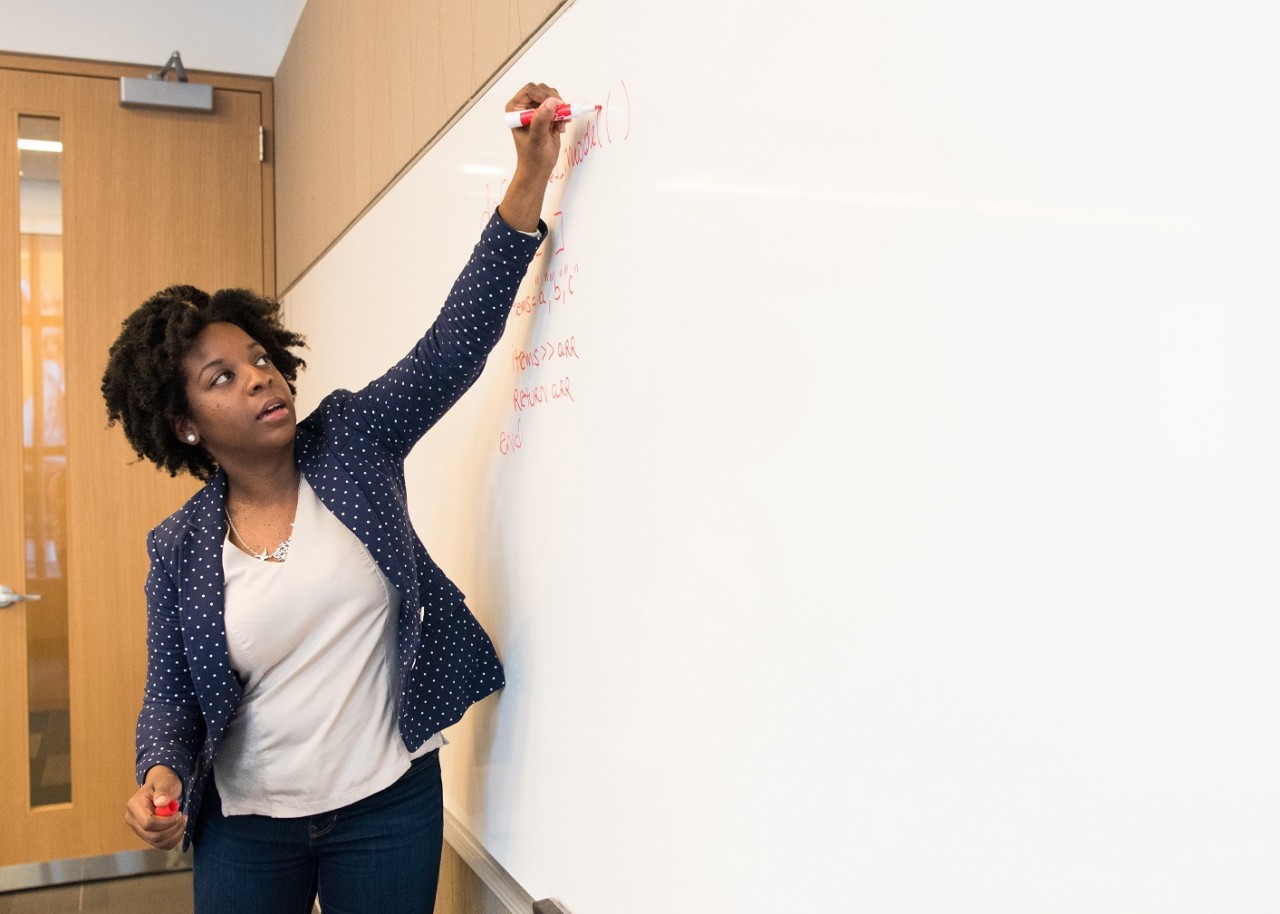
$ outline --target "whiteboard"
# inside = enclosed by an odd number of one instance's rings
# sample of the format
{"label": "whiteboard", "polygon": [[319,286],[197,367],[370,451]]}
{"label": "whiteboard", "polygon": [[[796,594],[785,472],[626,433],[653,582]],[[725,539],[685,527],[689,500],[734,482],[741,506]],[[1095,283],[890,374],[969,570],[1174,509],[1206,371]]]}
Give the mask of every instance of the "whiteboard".
{"label": "whiteboard", "polygon": [[357,387],[407,350],[437,310],[515,165],[499,112],[521,83],[545,79],[573,101],[604,104],[599,120],[575,120],[545,208],[552,230],[483,377],[409,460],[411,511],[429,550],[465,593],[507,662],[509,686],[471,710],[444,753],[447,807],[535,898],[557,896],[575,914],[800,910],[900,912],[1273,911],[1280,902],[1273,864],[1280,850],[1280,490],[1280,269],[1280,58],[1273,51],[1280,20],[1275,4],[942,2],[762,3],[578,0],[286,297],[290,315],[312,344],[303,405],[337,386]]}

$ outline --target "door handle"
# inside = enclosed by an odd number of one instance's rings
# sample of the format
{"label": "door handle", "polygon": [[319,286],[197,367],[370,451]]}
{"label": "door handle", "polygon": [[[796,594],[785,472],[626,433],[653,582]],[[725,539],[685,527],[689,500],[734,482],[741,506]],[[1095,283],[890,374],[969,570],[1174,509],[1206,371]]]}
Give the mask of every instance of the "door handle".
{"label": "door handle", "polygon": [[15,603],[27,601],[37,601],[41,599],[41,594],[18,594],[6,586],[0,584],[0,608],[5,608]]}

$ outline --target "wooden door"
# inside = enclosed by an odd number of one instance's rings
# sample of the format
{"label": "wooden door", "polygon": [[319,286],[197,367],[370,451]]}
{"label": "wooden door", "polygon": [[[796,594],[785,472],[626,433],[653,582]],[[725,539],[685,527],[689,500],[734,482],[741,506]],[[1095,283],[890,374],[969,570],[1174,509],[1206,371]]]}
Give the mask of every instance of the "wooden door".
{"label": "wooden door", "polygon": [[[145,532],[179,506],[195,485],[136,462],[119,428],[107,429],[99,387],[108,349],[125,315],[159,288],[182,282],[210,289],[238,285],[274,295],[271,162],[259,160],[261,130],[270,126],[270,81],[192,73],[191,79],[216,85],[213,114],[121,108],[118,77],[146,75],[133,68],[0,55],[0,223],[0,441],[0,583],[20,593],[44,588],[44,598],[0,610],[0,866],[94,856],[144,848],[123,823],[124,803],[134,786],[133,725],[141,700],[145,666]],[[19,124],[29,131],[33,116],[55,128],[60,140],[61,236],[36,228],[20,233]],[[67,742],[56,762],[33,761],[54,739],[36,728],[37,718],[61,702]],[[51,793],[38,782],[68,774],[65,785]]]}

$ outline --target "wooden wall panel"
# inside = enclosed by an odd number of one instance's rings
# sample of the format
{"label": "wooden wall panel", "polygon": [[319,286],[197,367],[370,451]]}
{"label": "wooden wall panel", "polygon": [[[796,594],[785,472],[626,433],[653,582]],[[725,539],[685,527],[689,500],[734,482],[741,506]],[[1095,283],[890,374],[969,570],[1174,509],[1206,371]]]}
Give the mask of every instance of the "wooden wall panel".
{"label": "wooden wall panel", "polygon": [[442,849],[440,876],[435,910],[436,914],[511,914],[511,912],[458,853],[446,842]]}
{"label": "wooden wall panel", "polygon": [[309,0],[274,82],[278,290],[282,295],[406,169],[432,140],[567,0],[364,0]]}

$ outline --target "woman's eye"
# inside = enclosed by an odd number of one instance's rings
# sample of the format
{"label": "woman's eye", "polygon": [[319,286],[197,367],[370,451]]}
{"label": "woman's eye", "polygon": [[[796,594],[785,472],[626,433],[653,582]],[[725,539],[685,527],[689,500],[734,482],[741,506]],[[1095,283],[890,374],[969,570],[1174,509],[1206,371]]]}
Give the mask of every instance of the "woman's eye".
{"label": "woman's eye", "polygon": [[212,380],[211,386],[215,386],[229,381],[232,375],[230,370],[223,370],[215,375]]}
{"label": "woman's eye", "polygon": [[257,365],[262,366],[268,365],[272,362],[267,354],[263,353],[258,358],[256,362]]}

